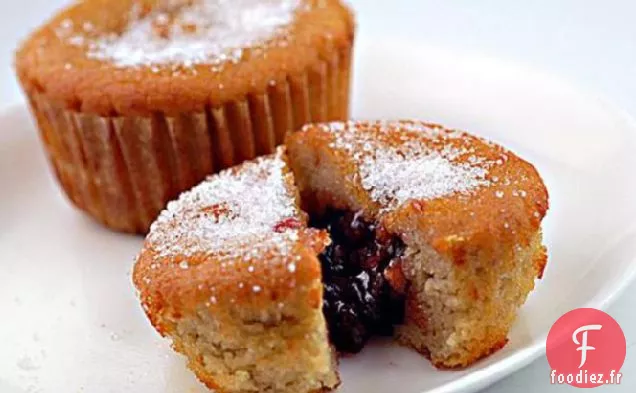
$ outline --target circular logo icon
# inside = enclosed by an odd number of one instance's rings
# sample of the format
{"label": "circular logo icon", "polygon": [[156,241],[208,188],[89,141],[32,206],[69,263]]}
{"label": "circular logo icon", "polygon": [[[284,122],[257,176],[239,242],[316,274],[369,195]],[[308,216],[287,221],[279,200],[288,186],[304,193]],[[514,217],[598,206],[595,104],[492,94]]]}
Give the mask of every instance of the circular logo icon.
{"label": "circular logo icon", "polygon": [[618,323],[608,314],[600,310],[589,308],[581,308],[570,311],[557,320],[549,332],[547,339],[546,349],[548,361],[552,369],[550,378],[552,383],[567,384],[577,387],[588,388],[600,386],[604,384],[619,384],[621,379],[620,371],[626,356],[626,342],[624,334]]}

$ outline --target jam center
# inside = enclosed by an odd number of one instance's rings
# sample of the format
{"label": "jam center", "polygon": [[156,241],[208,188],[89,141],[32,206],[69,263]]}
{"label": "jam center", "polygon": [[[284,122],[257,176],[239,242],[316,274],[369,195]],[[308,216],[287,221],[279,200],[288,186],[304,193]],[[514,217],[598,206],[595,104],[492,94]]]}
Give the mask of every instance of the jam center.
{"label": "jam center", "polygon": [[329,231],[332,242],[320,256],[322,266],[324,286],[323,310],[329,329],[331,341],[338,351],[355,353],[362,349],[371,336],[377,335],[388,336],[392,335],[394,325],[402,323],[404,314],[404,292],[398,280],[394,279],[393,267],[399,268],[399,260],[405,249],[404,243],[397,237],[391,235],[373,223],[365,222],[360,214],[343,211],[330,211],[323,218],[312,223],[314,227],[323,228]]}

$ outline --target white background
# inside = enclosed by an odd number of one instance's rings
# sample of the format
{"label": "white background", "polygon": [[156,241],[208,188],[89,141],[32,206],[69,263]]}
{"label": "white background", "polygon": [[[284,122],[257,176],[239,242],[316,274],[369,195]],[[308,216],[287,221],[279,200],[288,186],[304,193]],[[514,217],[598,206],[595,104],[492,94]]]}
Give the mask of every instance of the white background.
{"label": "white background", "polygon": [[[636,118],[636,2],[629,0],[529,0],[525,1],[491,0],[417,1],[353,0],[352,3],[358,14],[359,34],[370,34],[426,43],[496,57],[546,70],[600,95],[615,103]],[[0,0],[0,108],[10,105],[22,99],[11,68],[13,50],[20,39],[66,1],[60,0],[24,0],[20,1]],[[530,366],[490,388],[486,392],[551,392],[574,391],[574,388],[549,386],[549,366],[543,357]],[[636,343],[636,318],[633,311],[636,300],[636,284],[608,311],[623,327],[629,346]],[[627,358],[623,368],[624,382],[621,386],[603,387],[598,391],[636,392],[636,368],[635,349],[628,347]],[[599,138],[603,138],[603,130],[599,128]]]}

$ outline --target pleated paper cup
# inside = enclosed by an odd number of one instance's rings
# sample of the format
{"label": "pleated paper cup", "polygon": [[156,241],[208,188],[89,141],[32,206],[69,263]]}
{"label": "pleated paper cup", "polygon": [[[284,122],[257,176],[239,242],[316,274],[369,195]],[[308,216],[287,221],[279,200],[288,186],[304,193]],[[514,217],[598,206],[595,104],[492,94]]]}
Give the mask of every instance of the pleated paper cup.
{"label": "pleated paper cup", "polygon": [[104,116],[66,108],[36,89],[25,86],[26,92],[52,167],[66,194],[75,205],[109,227],[120,231],[145,233],[154,219],[167,203],[211,174],[262,155],[273,153],[275,147],[283,142],[285,135],[307,123],[336,120],[345,120],[348,116],[351,58],[352,52],[350,47],[336,52],[330,59],[321,60],[301,73],[292,74],[271,81],[264,93],[250,93],[241,98],[206,106],[204,110],[175,114],[157,112],[142,116]]}

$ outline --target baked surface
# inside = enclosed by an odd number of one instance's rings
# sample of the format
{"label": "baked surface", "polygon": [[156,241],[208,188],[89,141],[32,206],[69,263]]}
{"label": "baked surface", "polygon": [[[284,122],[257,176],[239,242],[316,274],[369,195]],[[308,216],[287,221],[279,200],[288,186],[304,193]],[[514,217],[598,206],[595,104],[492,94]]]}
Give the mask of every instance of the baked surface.
{"label": "baked surface", "polygon": [[[533,166],[500,146],[463,132],[428,123],[407,121],[403,122],[339,122],[306,126],[302,131],[290,135],[286,142],[301,191],[320,192],[332,197],[330,203],[365,213],[372,218],[381,220],[388,228],[402,233],[400,224],[408,221],[422,229],[420,236],[442,254],[452,257],[462,243],[469,243],[477,248],[493,249],[503,241],[514,239],[526,243],[533,237],[548,209],[548,193],[539,175]],[[310,184],[314,178],[311,171],[319,171],[323,167],[331,168],[338,173],[332,180],[335,184]]]}
{"label": "baked surface", "polygon": [[288,76],[301,73],[325,60],[332,60],[333,54],[351,48],[355,28],[352,13],[337,0],[242,0],[234,2],[177,0],[89,0],[76,3],[57,15],[27,39],[16,53],[16,69],[23,86],[46,94],[48,98],[76,110],[108,116],[115,114],[148,116],[154,112],[177,113],[204,110],[206,106],[242,98],[247,92],[264,93],[271,84],[283,83]]}

